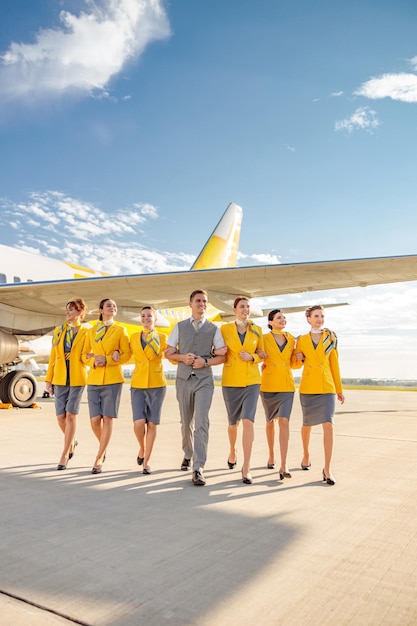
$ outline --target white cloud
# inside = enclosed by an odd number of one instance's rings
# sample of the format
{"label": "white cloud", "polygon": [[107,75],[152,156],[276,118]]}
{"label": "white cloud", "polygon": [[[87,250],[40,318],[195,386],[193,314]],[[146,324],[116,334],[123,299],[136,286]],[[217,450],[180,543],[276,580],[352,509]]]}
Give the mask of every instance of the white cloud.
{"label": "white cloud", "polygon": [[338,97],[342,96],[344,92],[342,91],[337,91],[339,92],[334,92],[330,94],[330,97]]}
{"label": "white cloud", "polygon": [[255,261],[260,264],[279,264],[280,262],[279,258],[275,255],[271,254],[262,253],[258,254],[255,254],[249,255],[249,258],[254,260]]}
{"label": "white cloud", "polygon": [[145,216],[154,219],[158,217],[158,213],[156,207],[150,204],[146,203],[138,203],[140,204],[135,204],[134,207],[140,209],[141,213]]}
{"label": "white cloud", "polygon": [[112,77],[119,73],[127,62],[141,54],[149,43],[155,40],[166,38],[169,34],[169,26],[162,0],[85,0],[86,10],[75,15],[63,10],[60,14],[61,28],[39,30],[34,43],[22,43],[12,42],[8,50],[0,56],[0,93],[3,97],[26,98],[30,93],[32,97],[39,96],[57,95],[70,91],[82,93],[107,95],[106,87]]}
{"label": "white cloud", "polygon": [[368,107],[359,107],[351,116],[335,123],[335,131],[347,130],[350,134],[354,130],[364,130],[368,132],[371,132],[380,125],[376,112]]}
{"label": "white cloud", "polygon": [[246,254],[238,250],[237,258],[238,262],[243,260],[244,261],[243,265],[255,264],[259,263],[260,264],[277,264],[281,263],[280,258],[273,254],[267,253],[262,253]]}
{"label": "white cloud", "polygon": [[[412,103],[417,102],[417,75],[408,73],[400,73],[396,74],[385,74],[377,78],[372,78],[363,84],[354,94],[364,96],[371,99],[380,99],[388,97],[395,100]],[[417,56],[412,60],[417,70]]]}
{"label": "white cloud", "polygon": [[0,227],[6,228],[13,221],[12,228],[18,232],[21,239],[17,244],[19,248],[45,256],[62,259],[66,261],[110,273],[141,273],[171,271],[189,268],[194,260],[192,256],[180,253],[176,254],[154,251],[141,244],[146,238],[144,233],[149,221],[158,219],[158,209],[149,203],[136,203],[130,208],[117,209],[106,213],[92,204],[75,199],[57,191],[50,191],[43,193],[31,193],[27,202],[13,203],[3,199],[1,203]]}

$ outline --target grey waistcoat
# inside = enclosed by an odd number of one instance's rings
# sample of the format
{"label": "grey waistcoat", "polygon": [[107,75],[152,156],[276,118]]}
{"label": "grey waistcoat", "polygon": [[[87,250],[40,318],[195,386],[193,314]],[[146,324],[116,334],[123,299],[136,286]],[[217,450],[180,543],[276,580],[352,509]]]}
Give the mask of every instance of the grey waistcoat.
{"label": "grey waistcoat", "polygon": [[[179,336],[178,349],[178,353],[185,354],[190,352],[207,359],[211,357],[211,352],[213,345],[214,337],[217,327],[213,323],[206,320],[199,330],[195,331],[189,319],[178,322],[178,332]],[[183,379],[188,379],[193,372],[200,378],[205,377],[212,377],[211,367],[206,367],[194,370],[192,367],[181,362],[178,362],[177,377]]]}

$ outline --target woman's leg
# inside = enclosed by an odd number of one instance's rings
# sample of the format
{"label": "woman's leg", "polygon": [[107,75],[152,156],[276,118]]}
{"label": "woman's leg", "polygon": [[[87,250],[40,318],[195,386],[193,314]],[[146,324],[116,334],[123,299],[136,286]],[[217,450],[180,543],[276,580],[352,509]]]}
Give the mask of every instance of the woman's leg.
{"label": "woman's leg", "polygon": [[94,434],[98,440],[100,442],[102,431],[102,422],[103,416],[99,415],[90,419],[90,423],[92,430]]}
{"label": "woman's leg", "polygon": [[65,415],[61,415],[57,416],[59,426],[64,434],[64,446],[59,463],[61,465],[66,465],[69,458],[69,454],[72,450],[76,429],[76,421],[77,415],[72,413],[67,412]]}
{"label": "woman's leg", "polygon": [[151,456],[157,432],[157,425],[152,422],[148,421],[146,425],[146,441],[144,459],[144,465],[143,463],[144,469],[150,470],[149,461]]}
{"label": "woman's leg", "polygon": [[334,425],[330,422],[324,422],[323,425],[323,432],[324,454],[324,472],[327,477],[333,478],[331,471],[331,461],[334,443]]}
{"label": "woman's leg", "polygon": [[[101,425],[101,434],[99,440],[99,449],[95,460],[94,467],[95,468],[101,467],[105,453],[110,441],[112,433],[113,423],[113,418],[111,417],[104,416],[101,418],[92,418],[92,420],[100,419]],[[92,428],[97,437],[96,429],[98,433],[98,429]]]}
{"label": "woman's leg", "polygon": [[312,426],[305,426],[303,425],[301,429],[301,434],[303,449],[303,457],[301,465],[305,467],[309,467],[310,465],[309,445],[310,441],[311,430]]}
{"label": "woman's leg", "polygon": [[266,436],[269,454],[268,459],[268,466],[275,465],[275,456],[274,452],[275,436],[275,420],[273,419],[266,422]]}
{"label": "woman's leg", "polygon": [[235,463],[237,458],[236,445],[238,429],[238,421],[236,424],[228,426],[228,433],[230,448],[228,461],[231,463]]}
{"label": "woman's leg", "polygon": [[145,456],[145,452],[146,448],[145,443],[145,429],[146,419],[140,419],[138,420],[134,420],[133,424],[134,426],[134,432],[136,437],[139,444],[139,450],[138,457],[143,459]]}
{"label": "woman's leg", "polygon": [[253,442],[254,440],[254,424],[251,420],[244,418],[242,420],[243,430],[242,437],[243,457],[243,462],[242,471],[243,477],[247,477],[250,472],[250,462]]}
{"label": "woman's leg", "polygon": [[289,419],[285,417],[278,418],[279,428],[279,439],[281,462],[280,469],[284,472],[288,472],[287,465],[287,457],[289,441]]}

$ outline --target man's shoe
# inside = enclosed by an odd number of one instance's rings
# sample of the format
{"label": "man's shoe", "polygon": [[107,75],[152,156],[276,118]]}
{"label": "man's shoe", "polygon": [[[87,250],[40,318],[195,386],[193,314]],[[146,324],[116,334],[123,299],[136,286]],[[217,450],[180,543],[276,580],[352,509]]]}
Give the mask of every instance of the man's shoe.
{"label": "man's shoe", "polygon": [[181,469],[182,471],[186,471],[191,468],[190,467],[191,459],[188,459],[184,457],[184,458],[181,465]]}
{"label": "man's shoe", "polygon": [[206,483],[202,470],[201,469],[193,472],[193,482],[195,486],[204,486]]}

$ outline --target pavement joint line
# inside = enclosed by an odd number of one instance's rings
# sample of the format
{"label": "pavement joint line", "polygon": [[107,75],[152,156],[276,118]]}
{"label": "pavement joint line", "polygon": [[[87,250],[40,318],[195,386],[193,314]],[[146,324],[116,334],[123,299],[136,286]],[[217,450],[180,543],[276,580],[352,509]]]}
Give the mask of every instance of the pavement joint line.
{"label": "pavement joint line", "polygon": [[69,616],[56,610],[50,608],[7,591],[3,589],[0,589],[0,594],[11,598],[23,603],[34,607],[67,620],[71,623],[77,624],[81,626],[93,626],[93,625],[84,621],[81,621],[75,618],[72,618]]}

